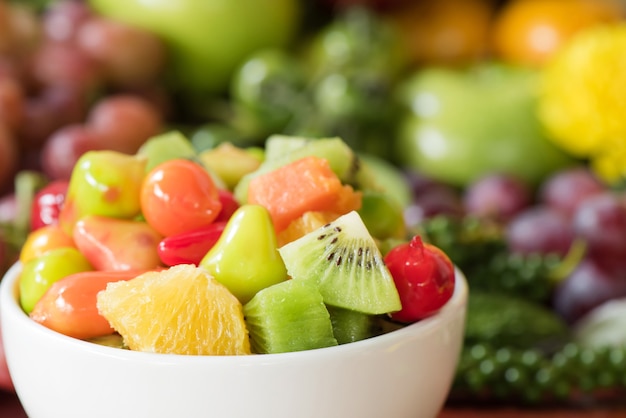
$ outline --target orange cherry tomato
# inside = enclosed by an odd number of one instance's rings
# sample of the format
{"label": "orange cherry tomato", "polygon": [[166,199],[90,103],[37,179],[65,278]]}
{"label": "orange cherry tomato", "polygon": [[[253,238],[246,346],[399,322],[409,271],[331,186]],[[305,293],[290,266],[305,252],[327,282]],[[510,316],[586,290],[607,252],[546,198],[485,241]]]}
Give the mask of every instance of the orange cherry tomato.
{"label": "orange cherry tomato", "polygon": [[617,0],[512,0],[505,4],[494,20],[491,43],[494,55],[504,61],[519,65],[541,66],[560,48],[577,33],[582,30],[598,24],[618,21],[624,18],[624,3]]}
{"label": "orange cherry tomato", "polygon": [[91,338],[110,334],[114,332],[108,321],[99,313],[97,306],[97,294],[106,288],[108,283],[133,279],[144,271],[90,271],[71,274],[54,283],[36,304],[30,315],[32,319],[48,328],[68,336],[81,339]]}
{"label": "orange cherry tomato", "polygon": [[63,247],[76,247],[72,237],[66,234],[62,228],[56,224],[50,224],[39,228],[31,232],[28,236],[20,251],[20,261],[23,263],[35,258],[50,250]]}
{"label": "orange cherry tomato", "polygon": [[189,160],[175,159],[164,162],[153,168],[144,180],[141,190],[141,206],[143,215],[148,223],[152,227],[163,236],[169,236],[183,233],[209,225],[216,219],[222,208],[217,187],[208,172],[199,164]]}

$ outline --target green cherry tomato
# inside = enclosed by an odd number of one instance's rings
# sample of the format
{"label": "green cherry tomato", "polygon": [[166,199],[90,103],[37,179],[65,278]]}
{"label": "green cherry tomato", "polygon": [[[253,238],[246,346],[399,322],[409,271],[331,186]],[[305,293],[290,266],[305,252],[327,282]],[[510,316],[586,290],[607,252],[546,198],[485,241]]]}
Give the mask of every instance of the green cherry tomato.
{"label": "green cherry tomato", "polygon": [[24,264],[19,282],[20,302],[22,308],[26,313],[30,313],[33,309],[35,305],[52,284],[61,279],[69,275],[74,273],[93,270],[93,268],[84,255],[83,255],[76,249],[72,247],[61,247],[47,252],[40,256],[29,261]]}

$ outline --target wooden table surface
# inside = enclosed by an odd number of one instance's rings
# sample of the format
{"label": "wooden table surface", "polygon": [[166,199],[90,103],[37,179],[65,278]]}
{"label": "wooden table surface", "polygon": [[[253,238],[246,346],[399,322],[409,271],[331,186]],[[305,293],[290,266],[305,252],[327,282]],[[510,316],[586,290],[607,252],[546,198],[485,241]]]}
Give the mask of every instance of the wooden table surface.
{"label": "wooden table surface", "polygon": [[[599,409],[595,408],[583,409],[517,409],[510,407],[486,408],[463,407],[449,406],[442,411],[438,418],[626,418],[626,407],[623,409]],[[5,418],[28,418],[15,395],[0,391],[0,417]]]}

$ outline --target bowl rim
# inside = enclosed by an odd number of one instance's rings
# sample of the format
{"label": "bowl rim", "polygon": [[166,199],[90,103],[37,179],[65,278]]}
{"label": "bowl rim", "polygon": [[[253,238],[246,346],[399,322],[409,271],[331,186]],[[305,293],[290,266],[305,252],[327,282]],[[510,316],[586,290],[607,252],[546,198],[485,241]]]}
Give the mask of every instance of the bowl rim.
{"label": "bowl rim", "polygon": [[455,288],[452,296],[444,306],[434,315],[390,332],[355,342],[328,347],[293,352],[247,355],[227,355],[215,356],[151,353],[122,349],[99,344],[71,337],[50,329],[30,319],[20,306],[18,297],[19,291],[19,279],[21,271],[21,264],[18,260],[7,271],[0,281],[0,321],[18,320],[21,329],[25,332],[34,332],[47,339],[53,339],[60,343],[77,349],[86,350],[98,355],[136,361],[167,363],[206,362],[234,362],[247,364],[272,361],[295,361],[304,357],[332,355],[343,352],[367,350],[376,346],[396,343],[408,338],[427,333],[446,324],[451,319],[461,311],[465,313],[468,297],[469,289],[466,277],[459,269],[455,267]]}

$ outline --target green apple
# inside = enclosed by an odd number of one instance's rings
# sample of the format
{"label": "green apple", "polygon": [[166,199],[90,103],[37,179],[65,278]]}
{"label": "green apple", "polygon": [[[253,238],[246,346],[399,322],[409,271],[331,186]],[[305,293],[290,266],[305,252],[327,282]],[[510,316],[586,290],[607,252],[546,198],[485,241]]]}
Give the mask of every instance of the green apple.
{"label": "green apple", "polygon": [[489,172],[504,172],[519,176],[532,184],[537,184],[552,172],[574,163],[572,159],[548,140],[536,115],[536,106],[539,82],[538,71],[501,65],[487,62],[465,70],[446,68],[429,68],[421,70],[409,78],[399,91],[400,100],[409,108],[408,116],[402,121],[396,145],[396,155],[399,162],[435,178],[455,185],[464,186]]}
{"label": "green apple", "polygon": [[224,91],[227,87],[232,72],[252,52],[265,47],[279,47],[287,45],[293,38],[299,27],[300,2],[295,0],[88,0],[98,13],[150,30],[160,36],[170,46],[172,83],[184,91],[193,93]]}

